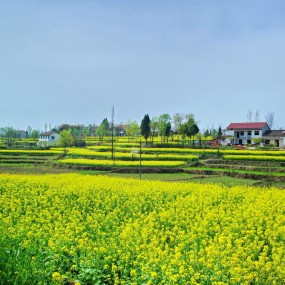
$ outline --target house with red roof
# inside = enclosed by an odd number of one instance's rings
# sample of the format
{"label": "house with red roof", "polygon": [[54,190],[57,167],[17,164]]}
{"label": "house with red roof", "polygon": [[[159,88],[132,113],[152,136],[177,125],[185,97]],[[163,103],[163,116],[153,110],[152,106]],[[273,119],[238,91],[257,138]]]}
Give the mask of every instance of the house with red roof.
{"label": "house with red roof", "polygon": [[263,135],[268,131],[271,130],[266,122],[246,122],[244,123],[230,123],[224,132],[225,138],[224,142],[225,141],[230,144],[239,145],[254,144],[254,139],[263,139]]}

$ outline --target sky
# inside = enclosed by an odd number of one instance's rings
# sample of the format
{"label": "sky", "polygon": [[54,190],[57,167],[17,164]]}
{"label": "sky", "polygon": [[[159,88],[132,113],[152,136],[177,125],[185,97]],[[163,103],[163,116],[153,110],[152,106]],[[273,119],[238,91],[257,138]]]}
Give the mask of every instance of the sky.
{"label": "sky", "polygon": [[259,111],[261,121],[265,121],[265,116],[270,112],[274,113],[275,128],[285,128],[285,82],[284,78],[285,56],[285,0],[156,0],[44,0],[0,0],[0,127],[11,126],[17,129],[25,129],[30,126],[35,129],[44,129],[45,124],[57,126],[63,123],[76,124],[100,124],[105,117],[110,119],[113,105],[115,110],[115,123],[134,120],[140,123],[145,114],[149,114],[150,118],[166,113],[173,115],[177,113],[193,113],[201,129],[221,126],[225,127],[232,122],[246,122],[249,109],[254,113]]}

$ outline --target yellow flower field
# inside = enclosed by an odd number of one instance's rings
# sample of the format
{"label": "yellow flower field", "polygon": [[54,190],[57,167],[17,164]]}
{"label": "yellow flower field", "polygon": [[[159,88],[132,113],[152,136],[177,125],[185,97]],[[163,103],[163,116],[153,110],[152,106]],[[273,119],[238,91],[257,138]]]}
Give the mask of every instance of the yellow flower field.
{"label": "yellow flower field", "polygon": [[285,161],[285,157],[283,156],[259,155],[224,155],[224,158],[227,160],[249,160],[266,161]]}
{"label": "yellow flower field", "polygon": [[156,284],[210,284],[214,285],[231,284],[283,284],[285,277],[285,192],[274,188],[264,189],[241,187],[228,188],[216,185],[209,185],[144,181],[96,176],[81,176],[77,174],[51,175],[10,175],[0,174],[0,284]]}
{"label": "yellow flower field", "polygon": [[[198,160],[198,156],[197,155],[185,154],[143,154],[141,157],[142,160],[169,160],[178,161],[176,160],[191,161]],[[68,148],[68,155],[79,157],[85,157],[98,158],[111,159],[112,155],[111,151],[93,151],[92,149],[80,148]],[[123,160],[139,160],[139,156],[138,149],[134,149],[130,148],[128,152],[120,152],[116,150],[115,155],[116,159]]]}
{"label": "yellow flower field", "polygon": [[[71,158],[66,158],[68,159],[62,159],[57,161],[62,164],[75,165],[96,166],[105,166],[109,167],[113,166],[120,167],[139,167],[140,164],[138,160],[136,161],[115,160],[115,161],[111,160],[101,159],[89,159],[79,158],[75,159]],[[143,161],[142,163],[142,167],[175,167],[184,166],[186,162],[182,161]]]}

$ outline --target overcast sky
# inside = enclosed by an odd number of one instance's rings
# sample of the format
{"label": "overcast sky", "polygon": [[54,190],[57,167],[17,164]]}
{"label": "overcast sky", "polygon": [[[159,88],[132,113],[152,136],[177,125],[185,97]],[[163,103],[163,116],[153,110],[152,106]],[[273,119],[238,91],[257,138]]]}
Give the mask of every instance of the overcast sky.
{"label": "overcast sky", "polygon": [[231,122],[245,122],[249,108],[254,113],[258,110],[262,121],[268,112],[275,112],[276,127],[285,127],[285,78],[284,74],[285,60],[285,0],[279,0],[219,0],[172,0],[112,0],[41,0],[0,0],[0,91],[1,100],[0,127],[11,126],[23,130],[29,125],[43,130],[45,122],[54,126],[64,123],[99,124],[106,117],[110,118],[113,104],[115,106],[115,122],[125,122],[130,119],[140,122],[146,112],[152,117],[165,113],[194,113],[201,129],[221,124],[224,128]]}

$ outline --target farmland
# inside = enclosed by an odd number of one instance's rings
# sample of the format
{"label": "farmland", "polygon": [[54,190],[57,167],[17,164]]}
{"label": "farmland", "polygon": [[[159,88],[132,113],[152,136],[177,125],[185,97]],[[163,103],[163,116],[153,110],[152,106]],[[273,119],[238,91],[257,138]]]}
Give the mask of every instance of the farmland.
{"label": "farmland", "polygon": [[99,143],[90,141],[86,148],[52,148],[48,150],[23,149],[19,150],[2,149],[0,153],[0,275],[0,284],[87,284],[211,284],[215,285],[232,284],[282,284],[285,277],[284,266],[285,245],[284,195],[285,175],[284,162],[285,152],[280,150],[249,150],[188,148],[175,146],[163,147],[140,147],[139,142],[117,141],[112,158],[110,142]]}
{"label": "farmland", "polygon": [[262,189],[242,186],[227,188],[218,185],[159,182],[74,174],[48,175],[13,175],[1,174],[1,241],[1,284],[242,284],[280,284],[285,277],[284,266],[285,242],[284,221],[284,192],[275,188]]}

